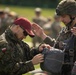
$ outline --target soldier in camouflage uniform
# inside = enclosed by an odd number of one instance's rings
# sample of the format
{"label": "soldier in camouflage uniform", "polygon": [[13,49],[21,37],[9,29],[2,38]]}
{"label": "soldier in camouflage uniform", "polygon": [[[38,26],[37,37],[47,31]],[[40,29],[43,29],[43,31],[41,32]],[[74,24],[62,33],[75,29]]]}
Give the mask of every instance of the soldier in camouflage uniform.
{"label": "soldier in camouflage uniform", "polygon": [[8,26],[7,21],[5,18],[5,12],[2,10],[0,10],[0,35],[3,33]]}
{"label": "soldier in camouflage uniform", "polygon": [[[68,58],[64,58],[64,62],[63,66],[61,70],[62,70],[60,74],[57,75],[71,75],[71,71],[72,71],[72,75],[76,75],[76,63],[74,67],[73,64],[74,66],[74,62],[76,61],[76,36],[75,36],[73,31],[70,30],[73,30],[76,25],[76,1],[74,0],[62,0],[58,5],[56,9],[57,16],[58,14],[61,18],[61,20],[65,25],[66,27],[61,30],[59,36],[56,40],[54,40],[50,37],[49,37],[44,33],[43,29],[38,26],[39,25],[34,24],[32,25],[35,30],[34,32],[35,32],[37,36],[41,37],[44,41],[42,42],[49,44],[54,47],[60,49],[64,50],[65,48],[67,51],[67,53],[65,52],[67,55],[68,56],[64,55]],[[68,44],[68,39],[70,41]],[[67,47],[70,45],[72,47]],[[73,71],[72,68],[72,66],[73,67]],[[38,31],[40,32],[37,32]]]}
{"label": "soldier in camouflage uniform", "polygon": [[39,63],[43,62],[43,55],[39,53],[42,51],[43,46],[46,46],[44,45],[41,46],[37,49],[31,49],[30,51],[30,48],[28,44],[23,42],[24,41],[21,41],[24,37],[25,39],[28,34],[30,37],[34,37],[34,33],[32,31],[32,27],[31,29],[32,24],[25,18],[18,18],[18,19],[14,21],[13,25],[6,30],[5,33],[3,33],[0,37],[0,75],[23,75],[21,74],[26,73],[35,69],[34,66],[35,65]]}
{"label": "soldier in camouflage uniform", "polygon": [[[35,11],[35,18],[34,16],[32,20],[35,24],[36,23],[42,27],[42,29],[44,25],[47,21],[47,19],[41,15],[42,11],[41,8],[36,8]],[[35,36],[32,41],[34,47],[37,45],[35,44],[42,42],[42,39],[39,37],[37,37]]]}
{"label": "soldier in camouflage uniform", "polygon": [[12,23],[12,21],[11,20],[4,10],[0,10],[0,36]]}

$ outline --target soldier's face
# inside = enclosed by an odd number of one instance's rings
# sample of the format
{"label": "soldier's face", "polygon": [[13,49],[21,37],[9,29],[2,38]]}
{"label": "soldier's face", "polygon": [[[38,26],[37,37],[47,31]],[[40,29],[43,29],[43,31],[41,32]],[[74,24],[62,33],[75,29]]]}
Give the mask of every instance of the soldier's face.
{"label": "soldier's face", "polygon": [[19,26],[17,29],[16,37],[17,35],[18,39],[23,40],[27,35],[27,33],[25,33],[24,29],[23,29]]}
{"label": "soldier's face", "polygon": [[69,15],[63,15],[61,16],[60,17],[62,22],[66,25],[72,20],[70,19]]}

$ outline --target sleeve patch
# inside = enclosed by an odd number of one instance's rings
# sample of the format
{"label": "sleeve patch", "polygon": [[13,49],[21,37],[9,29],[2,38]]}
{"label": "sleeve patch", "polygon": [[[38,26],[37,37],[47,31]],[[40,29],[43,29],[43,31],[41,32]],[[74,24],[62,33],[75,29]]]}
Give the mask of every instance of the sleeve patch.
{"label": "sleeve patch", "polygon": [[5,53],[7,49],[6,48],[2,48],[2,52]]}

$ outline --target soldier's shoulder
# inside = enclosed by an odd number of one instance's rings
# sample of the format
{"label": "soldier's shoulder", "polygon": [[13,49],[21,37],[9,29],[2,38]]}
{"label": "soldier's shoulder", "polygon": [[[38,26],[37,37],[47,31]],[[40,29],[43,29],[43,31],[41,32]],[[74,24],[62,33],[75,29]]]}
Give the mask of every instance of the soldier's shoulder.
{"label": "soldier's shoulder", "polygon": [[6,46],[7,44],[8,43],[4,40],[0,40],[0,49],[2,46]]}
{"label": "soldier's shoulder", "polygon": [[7,48],[7,44],[8,44],[6,40],[5,41],[4,37],[0,36],[0,51],[5,50],[3,49]]}
{"label": "soldier's shoulder", "polygon": [[1,34],[3,35],[0,35],[0,45],[7,44],[8,43],[5,37],[5,33]]}
{"label": "soldier's shoulder", "polygon": [[0,51],[5,50],[7,47],[7,43],[4,41],[0,41]]}

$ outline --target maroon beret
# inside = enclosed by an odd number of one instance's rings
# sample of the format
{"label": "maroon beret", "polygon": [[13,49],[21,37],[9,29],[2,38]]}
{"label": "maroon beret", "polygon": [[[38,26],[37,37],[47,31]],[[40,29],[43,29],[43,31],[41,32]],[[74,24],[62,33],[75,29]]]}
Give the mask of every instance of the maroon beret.
{"label": "maroon beret", "polygon": [[27,19],[22,17],[19,18],[14,21],[15,26],[16,25],[19,25],[24,28],[24,29],[28,34],[29,36],[34,37],[34,34],[32,30],[32,26],[31,22]]}

